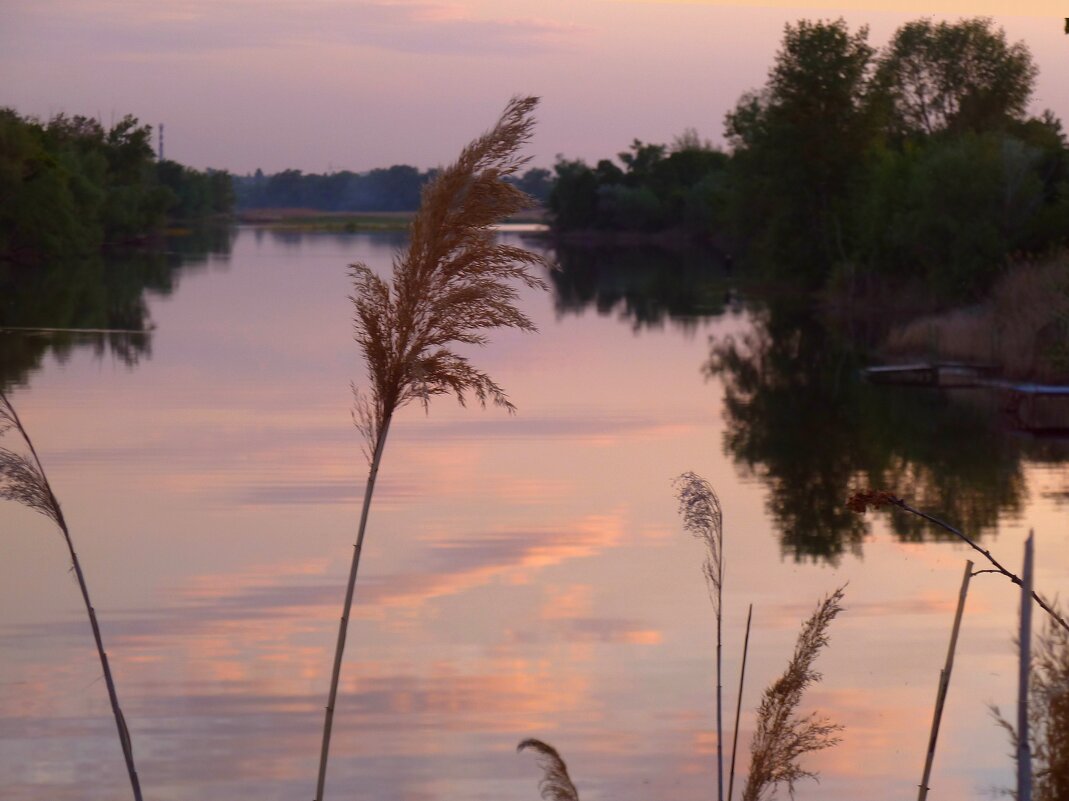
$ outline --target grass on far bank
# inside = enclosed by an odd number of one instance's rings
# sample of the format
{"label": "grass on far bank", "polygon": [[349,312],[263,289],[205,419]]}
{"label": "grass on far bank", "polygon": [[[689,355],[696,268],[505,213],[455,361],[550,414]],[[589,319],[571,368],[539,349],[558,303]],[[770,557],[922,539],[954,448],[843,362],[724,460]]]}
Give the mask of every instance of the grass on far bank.
{"label": "grass on far bank", "polygon": [[997,281],[987,299],[978,305],[925,316],[893,329],[888,336],[884,350],[889,355],[905,358],[926,358],[944,361],[962,361],[989,365],[1004,377],[1031,381],[1069,383],[1069,251],[1063,250],[1044,258],[1017,262]]}

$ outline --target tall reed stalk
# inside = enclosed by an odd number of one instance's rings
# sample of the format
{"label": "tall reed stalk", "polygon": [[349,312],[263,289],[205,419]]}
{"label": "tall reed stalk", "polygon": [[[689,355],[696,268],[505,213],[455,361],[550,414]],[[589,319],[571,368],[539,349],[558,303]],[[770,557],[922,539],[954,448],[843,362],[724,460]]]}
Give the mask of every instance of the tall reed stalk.
{"label": "tall reed stalk", "polygon": [[483,406],[491,402],[512,411],[514,407],[498,384],[453,349],[457,345],[485,345],[488,341],[485,331],[502,327],[534,331],[534,323],[518,309],[515,281],[530,288],[547,288],[534,269],[545,264],[542,258],[526,250],[498,242],[494,228],[503,219],[531,205],[531,198],[505,180],[528,161],[517,152],[531,137],[536,97],[511,99],[495,127],[465,147],[456,163],[442,170],[423,191],[420,208],[411,223],[409,247],[394,258],[392,281],[386,282],[363,264],[352,265],[355,339],[365,358],[370,387],[366,394],[355,391],[354,419],[365,440],[369,472],[341,617],[325,716],[315,801],[323,800],[330,740],[349,617],[372,498],[390,425],[395,411],[415,399],[427,405],[431,396],[454,394],[462,405],[470,392]]}
{"label": "tall reed stalk", "polygon": [[[1028,685],[1028,712],[1027,735],[1033,760],[1033,801],[1064,801],[1069,798],[1069,634],[1049,618],[1046,625],[1040,629],[1033,644]],[[1014,752],[1019,761],[1022,728],[1004,718],[997,707],[992,706],[991,710],[999,724],[1009,733]],[[1007,789],[1004,794],[1012,796],[1012,791]]]}
{"label": "tall reed stalk", "polygon": [[91,602],[87,584],[67,523],[30,437],[9,399],[0,390],[0,436],[13,428],[20,435],[29,451],[30,459],[5,447],[0,447],[0,499],[15,501],[46,516],[55,523],[63,535],[90,622],[95,643],[101,663],[107,691],[135,801],[142,801],[142,795],[138,776],[135,766],[130,735],[119,702],[115,685],[95,610]]}
{"label": "tall reed stalk", "polygon": [[930,790],[928,783],[932,771],[940,726],[951,679],[958,638],[973,567],[971,560],[967,560],[965,566],[945,663],[940,676],[926,756],[918,793],[918,801],[925,801]]}
{"label": "tall reed stalk", "polygon": [[740,669],[739,689],[737,697],[736,712],[733,735],[728,787],[728,801],[732,801],[739,730],[741,715],[741,709],[750,635],[753,605],[749,604]]}
{"label": "tall reed stalk", "polygon": [[1020,626],[1018,640],[1019,658],[1018,721],[1017,731],[1019,736],[1016,751],[1017,773],[1017,784],[1016,801],[1032,801],[1032,756],[1029,737],[1029,687],[1032,662],[1031,654],[1032,636],[1032,605],[1030,597],[1033,591],[1034,555],[1034,534],[1030,530],[1024,549],[1023,579],[1021,587]]}
{"label": "tall reed stalk", "polygon": [[720,502],[715,492],[707,481],[695,473],[688,471],[677,477],[673,483],[676,488],[680,514],[684,521],[684,529],[698,539],[705,543],[707,551],[703,567],[716,620],[716,675],[717,777],[718,801],[723,801],[724,789],[722,703],[722,594],[724,568],[723,561],[723,517]]}

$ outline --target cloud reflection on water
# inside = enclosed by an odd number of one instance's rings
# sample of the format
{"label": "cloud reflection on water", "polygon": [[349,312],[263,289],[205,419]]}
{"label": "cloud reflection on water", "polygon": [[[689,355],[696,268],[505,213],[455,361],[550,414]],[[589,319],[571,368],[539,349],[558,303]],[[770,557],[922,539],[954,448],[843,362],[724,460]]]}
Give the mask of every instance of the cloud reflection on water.
{"label": "cloud reflection on water", "polygon": [[[845,550],[835,564],[780,560],[779,520],[761,507],[780,488],[721,457],[720,376],[706,382],[700,370],[709,346],[672,324],[633,331],[610,316],[555,314],[548,298],[530,301],[543,329],[536,343],[489,350],[522,407],[516,417],[438,406],[428,419],[416,408],[395,429],[358,584],[330,784],[341,794],[397,799],[496,801],[536,798],[537,770],[512,750],[520,737],[540,735],[562,749],[586,797],[702,799],[712,786],[713,628],[695,543],[680,532],[669,480],[682,469],[709,467],[728,514],[727,666],[733,676],[746,602],[756,603],[746,710],[787,660],[797,628],[818,595],[849,578],[847,609],[819,666],[827,678],[813,704],[850,724],[844,744],[829,755],[819,797],[891,799],[913,782],[912,746],[922,747],[964,552],[944,543],[902,541],[879,517],[865,522],[864,559]],[[78,358],[38,372],[25,398],[73,515],[86,529],[85,552],[108,576],[100,609],[146,781],[160,801],[198,797],[261,800],[298,797],[310,791],[333,640],[365,467],[345,411],[352,366],[340,270],[316,272],[321,262],[353,260],[336,241],[306,238],[285,254],[259,261],[249,255],[255,237],[239,235],[231,271],[188,283],[182,295],[158,307],[157,352],[137,373],[101,374]],[[125,780],[83,621],[72,612],[65,564],[2,508],[7,558],[0,600],[0,768],[8,790],[32,799],[110,800]],[[958,705],[941,742],[940,787],[970,787],[975,753],[999,770],[1005,747],[982,706],[1012,684],[1004,656],[1014,612],[1008,586],[977,580],[972,591],[952,697]],[[783,351],[786,404],[726,421],[744,456],[792,479],[826,454],[851,455],[842,404],[820,405],[835,382],[818,383],[816,400],[797,409],[809,379]],[[1053,587],[1066,573],[1056,503],[1021,493],[1026,521],[1044,529],[1042,578]],[[829,465],[821,497],[799,480],[788,498],[791,514],[817,503],[838,504],[848,460]],[[278,326],[256,327],[263,312],[236,302],[267,290],[288,304]],[[753,330],[755,317],[709,323],[716,332]],[[1020,530],[1003,522],[998,548],[1013,554]],[[1038,469],[1024,463],[1021,480],[1031,489]],[[237,329],[224,356],[210,348]],[[770,419],[788,446],[768,440]],[[280,266],[303,256],[304,273]]]}

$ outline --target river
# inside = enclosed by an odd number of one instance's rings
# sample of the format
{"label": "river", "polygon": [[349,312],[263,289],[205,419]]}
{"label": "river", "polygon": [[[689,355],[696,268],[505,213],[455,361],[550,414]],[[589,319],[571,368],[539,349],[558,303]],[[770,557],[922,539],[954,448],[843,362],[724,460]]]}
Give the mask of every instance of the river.
{"label": "river", "polygon": [[[394,421],[368,530],[335,723],[327,796],[375,801],[520,801],[538,798],[539,769],[515,744],[535,736],[561,750],[584,801],[715,798],[715,622],[702,572],[703,546],[682,531],[671,479],[690,469],[710,480],[724,506],[724,710],[730,733],[747,606],[754,605],[737,770],[742,781],[760,692],[784,670],[800,625],[821,597],[846,583],[846,604],[816,665],[824,680],[807,693],[801,706],[844,725],[841,744],[802,759],[822,780],[798,784],[799,799],[891,801],[916,793],[964,562],[979,555],[904,518],[844,509],[851,489],[885,486],[962,526],[1017,571],[1028,530],[1036,532],[1036,586],[1052,596],[1069,588],[1069,447],[1010,430],[986,394],[869,386],[857,376],[866,353],[791,303],[759,300],[702,253],[676,259],[631,251],[566,254],[548,292],[522,290],[520,300],[539,333],[501,332],[471,356],[510,394],[517,414],[439,399],[404,409]],[[147,799],[257,801],[312,797],[336,629],[367,467],[350,417],[351,388],[366,380],[352,337],[347,264],[360,261],[385,274],[403,238],[391,233],[296,234],[241,227],[211,241],[187,240],[147,266],[104,262],[81,288],[70,277],[46,276],[19,296],[9,286],[1,323],[10,327],[89,327],[143,334],[0,331],[0,380],[26,425],[61,502],[101,621]],[[61,537],[46,517],[9,502],[0,504],[0,796],[29,801],[121,799],[129,790],[96,652]],[[930,787],[940,798],[970,798],[1011,783],[1010,746],[986,706],[1014,709],[1016,587],[985,573],[973,579]]]}

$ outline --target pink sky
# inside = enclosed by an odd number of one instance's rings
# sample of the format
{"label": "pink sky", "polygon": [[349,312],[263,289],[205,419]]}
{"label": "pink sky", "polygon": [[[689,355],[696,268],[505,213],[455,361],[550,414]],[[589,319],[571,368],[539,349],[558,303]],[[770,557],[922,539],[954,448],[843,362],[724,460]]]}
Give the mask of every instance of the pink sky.
{"label": "pink sky", "polygon": [[1025,40],[1040,67],[1034,109],[1050,108],[1069,121],[1069,93],[1065,89],[1069,39],[1063,32],[1064,8],[1054,0],[1015,3],[1015,16],[996,13],[1008,4],[985,0],[935,0],[926,3],[867,0],[818,8],[791,3],[589,0],[187,0],[149,4],[138,0],[0,0],[0,104],[43,118],[59,112],[97,116],[106,124],[130,112],[146,123],[166,125],[166,156],[194,166],[246,171],[368,169],[402,162],[428,168],[451,159],[463,143],[490,124],[511,94],[542,95],[539,127],[530,151],[536,164],[550,166],[556,154],[595,160],[625,149],[633,138],[666,143],[687,127],[720,142],[723,117],[743,91],[762,85],[787,21],[844,16],[853,28],[869,23],[871,43],[882,46],[900,23],[927,13],[952,19],[964,14],[993,16],[1013,41]]}

